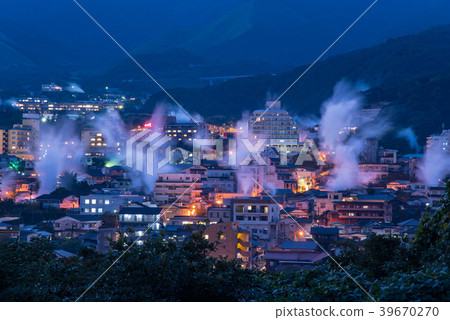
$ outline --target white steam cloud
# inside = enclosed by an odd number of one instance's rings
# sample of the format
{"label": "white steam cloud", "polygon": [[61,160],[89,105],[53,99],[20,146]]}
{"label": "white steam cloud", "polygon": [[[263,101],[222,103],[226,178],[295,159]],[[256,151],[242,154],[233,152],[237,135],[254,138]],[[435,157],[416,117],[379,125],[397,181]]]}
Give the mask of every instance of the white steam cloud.
{"label": "white steam cloud", "polygon": [[194,122],[192,118],[194,118],[197,123],[203,123],[204,121],[203,117],[201,116],[197,113],[190,113],[190,115],[189,115],[178,106],[166,104],[161,104],[159,105],[164,105],[164,108],[169,116],[173,116],[176,117],[177,122],[184,123]]}
{"label": "white steam cloud", "polygon": [[425,155],[419,167],[419,177],[421,181],[425,183],[429,186],[442,186],[443,184],[441,179],[444,179],[450,172],[450,157],[446,150],[440,145],[435,144],[426,150]]}
{"label": "white steam cloud", "polygon": [[[323,104],[322,115],[320,126],[320,135],[322,148],[326,149],[331,155],[331,161],[334,167],[333,170],[334,179],[330,180],[328,186],[334,189],[346,189],[354,187],[359,183],[368,183],[373,177],[362,177],[363,179],[358,180],[358,172],[359,156],[363,150],[365,141],[368,138],[381,136],[387,129],[387,124],[382,122],[372,123],[363,123],[358,116],[362,108],[362,98],[357,89],[344,81],[341,81],[335,86],[333,96]],[[356,131],[350,128],[358,127]]]}
{"label": "white steam cloud", "polygon": [[50,193],[57,187],[57,178],[65,171],[78,173],[82,173],[81,164],[81,160],[84,154],[85,148],[76,131],[74,121],[70,120],[66,120],[53,125],[41,126],[40,139],[40,150],[35,167],[40,184],[39,190],[39,194]]}
{"label": "white steam cloud", "polygon": [[65,87],[64,90],[74,93],[84,93],[84,90],[77,84],[73,82],[68,83],[68,86]]}
{"label": "white steam cloud", "polygon": [[408,141],[409,144],[411,149],[412,149],[416,152],[420,152],[420,145],[419,145],[417,136],[411,127],[407,127],[409,128],[402,129],[402,130],[398,132],[397,136],[398,138],[402,138]]}

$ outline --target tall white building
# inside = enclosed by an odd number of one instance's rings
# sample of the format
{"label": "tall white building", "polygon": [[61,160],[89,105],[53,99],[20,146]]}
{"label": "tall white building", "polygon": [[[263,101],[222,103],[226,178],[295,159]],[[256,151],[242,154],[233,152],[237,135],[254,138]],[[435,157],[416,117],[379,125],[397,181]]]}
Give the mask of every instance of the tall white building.
{"label": "tall white building", "polygon": [[255,110],[251,115],[249,121],[249,130],[256,138],[273,139],[285,140],[287,139],[298,140],[298,130],[292,118],[286,110],[282,110],[280,102],[266,101],[266,110]]}
{"label": "tall white building", "polygon": [[432,135],[428,137],[427,138],[427,142],[426,146],[427,150],[436,149],[434,148],[439,148],[443,151],[449,154],[450,154],[450,129],[446,129],[448,130],[443,130],[441,134],[439,135]]}

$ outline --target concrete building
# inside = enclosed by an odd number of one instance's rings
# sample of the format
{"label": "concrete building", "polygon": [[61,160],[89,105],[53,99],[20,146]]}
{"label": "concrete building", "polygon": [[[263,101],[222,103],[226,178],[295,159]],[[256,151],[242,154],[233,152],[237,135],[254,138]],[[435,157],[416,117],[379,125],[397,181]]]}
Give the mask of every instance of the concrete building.
{"label": "concrete building", "polygon": [[378,139],[374,138],[369,138],[365,140],[365,142],[364,149],[360,155],[360,159],[362,163],[377,163],[378,161],[378,150],[379,146]]}
{"label": "concrete building", "polygon": [[426,146],[426,150],[430,150],[435,148],[440,149],[448,154],[450,154],[450,129],[446,129],[448,130],[443,130],[441,134],[439,135],[432,135],[428,137],[427,136]]}
{"label": "concrete building", "polygon": [[35,114],[23,114],[22,124],[16,124],[10,129],[0,131],[1,145],[1,150],[2,154],[13,155],[25,160],[33,160],[38,149],[40,125],[39,115]]}
{"label": "concrete building", "polygon": [[205,238],[210,242],[217,242],[216,250],[209,253],[209,255],[215,258],[219,258],[223,257],[229,260],[236,259],[241,259],[243,268],[250,267],[251,260],[250,241],[250,232],[239,229],[239,223],[233,222],[220,222],[222,223],[213,224],[206,227],[204,234]]}
{"label": "concrete building", "polygon": [[154,184],[154,198],[157,203],[162,204],[177,202],[179,204],[195,204],[201,200],[201,187],[202,183],[200,174],[176,173],[159,173],[156,181]]}
{"label": "concrete building", "polygon": [[89,195],[80,197],[80,207],[81,213],[86,214],[98,214],[100,215],[108,212],[113,213],[119,212],[122,207],[130,206],[134,202],[141,202],[144,200],[142,196],[127,194],[95,193]]}
{"label": "concrete building", "polygon": [[211,223],[226,222],[230,222],[232,221],[231,208],[228,206],[212,206],[207,208],[207,215],[208,219]]}
{"label": "concrete building", "polygon": [[394,164],[398,162],[397,156],[398,154],[398,150],[388,149],[380,148],[378,152],[379,160],[380,163]]}
{"label": "concrete building", "polygon": [[167,137],[169,137],[172,141],[179,142],[192,143],[196,139],[201,138],[203,139],[208,137],[208,129],[207,125],[203,123],[199,124],[191,122],[187,123],[183,123],[173,122],[174,123],[169,123],[164,126],[164,131]]}
{"label": "concrete building", "polygon": [[158,230],[160,226],[162,212],[161,208],[154,206],[149,206],[144,204],[138,203],[134,203],[129,206],[124,207],[119,211],[118,215],[118,219],[120,228],[124,229],[128,229],[130,228],[136,231],[141,231],[145,230],[150,227],[153,230]]}
{"label": "concrete building", "polygon": [[107,141],[104,135],[99,130],[92,127],[84,127],[81,132],[81,139],[82,143],[86,146],[86,151],[85,155],[88,157],[102,157],[108,154],[113,154],[115,155],[120,154],[121,148],[123,143],[116,141]]}
{"label": "concrete building", "polygon": [[299,136],[297,127],[294,123],[293,119],[286,110],[282,110],[280,101],[275,102],[271,101],[266,101],[266,110],[255,110],[251,115],[249,119],[249,130],[253,137],[261,139],[281,139],[279,140],[291,139],[292,144],[296,144],[294,140],[298,141]]}
{"label": "concrete building", "polygon": [[44,92],[62,92],[62,87],[55,84],[56,83],[51,83],[49,84],[42,84],[41,87],[41,91]]}
{"label": "concrete building", "polygon": [[389,164],[385,163],[384,164],[378,163],[361,163],[358,165],[359,171],[359,180],[362,181],[378,182],[383,181],[387,179],[389,175]]}
{"label": "concrete building", "polygon": [[387,200],[375,199],[357,199],[359,200],[345,201],[334,201],[335,209],[335,215],[333,212],[329,212],[328,223],[335,222],[340,222],[346,224],[353,224],[363,220],[369,220],[381,222],[392,222],[392,207]]}
{"label": "concrete building", "polygon": [[276,234],[276,224],[280,218],[280,206],[271,199],[251,197],[253,198],[237,198],[232,201],[232,209],[233,221],[238,222],[242,229],[249,231],[252,239],[270,240],[275,238]]}

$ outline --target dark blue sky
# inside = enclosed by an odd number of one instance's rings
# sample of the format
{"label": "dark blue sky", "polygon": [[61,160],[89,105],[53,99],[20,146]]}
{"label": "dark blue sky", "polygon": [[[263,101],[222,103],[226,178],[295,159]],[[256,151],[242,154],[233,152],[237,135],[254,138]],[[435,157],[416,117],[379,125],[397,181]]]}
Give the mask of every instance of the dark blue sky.
{"label": "dark blue sky", "polygon": [[[374,0],[278,0],[256,0],[252,1],[234,0],[154,0],[150,1],[134,0],[78,0],[121,44],[135,53],[163,52],[168,49],[180,47],[200,55],[222,60],[227,59],[235,60],[252,59],[297,64],[309,62],[333,41]],[[1,0],[0,11],[0,44],[5,44],[32,61],[51,56],[53,52],[63,52],[68,59],[85,64],[90,61],[96,65],[100,62],[123,58],[123,54],[91,20],[70,0]],[[450,2],[446,0],[420,1],[404,0],[380,0],[373,8],[339,43],[330,54],[340,53],[380,43],[391,37],[414,33],[436,25],[450,23]],[[5,49],[0,46],[0,57]],[[44,57],[36,57],[40,52]]]}

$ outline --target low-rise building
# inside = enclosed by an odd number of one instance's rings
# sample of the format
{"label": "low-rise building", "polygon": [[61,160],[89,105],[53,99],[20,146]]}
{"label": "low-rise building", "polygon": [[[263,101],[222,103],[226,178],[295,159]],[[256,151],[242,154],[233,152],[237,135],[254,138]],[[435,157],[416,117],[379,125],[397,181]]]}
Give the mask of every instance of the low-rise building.
{"label": "low-rise building", "polygon": [[276,224],[280,218],[280,207],[276,202],[269,198],[237,198],[232,201],[232,209],[233,221],[238,222],[242,229],[249,231],[252,239],[270,240],[275,238],[276,234]]}
{"label": "low-rise building", "polygon": [[212,222],[216,223],[220,221],[223,222],[230,222],[232,221],[231,208],[228,206],[212,206],[207,208],[207,216],[209,221]]}
{"label": "low-rise building", "polygon": [[217,258],[224,257],[230,260],[233,259],[241,259],[243,267],[250,267],[251,259],[249,232],[239,229],[239,224],[235,222],[220,222],[222,223],[213,224],[206,227],[204,234],[206,239],[210,242],[217,242],[216,249],[215,251],[210,252],[210,256]]}
{"label": "low-rise building", "polygon": [[277,242],[292,241],[300,241],[305,239],[310,238],[311,229],[312,223],[312,218],[303,218],[287,217],[278,221],[276,229]]}
{"label": "low-rise building", "polygon": [[154,206],[148,206],[144,204],[138,203],[134,203],[129,206],[124,207],[119,211],[118,215],[118,219],[120,228],[125,229],[130,228],[136,230],[145,230],[149,228],[152,230],[157,230],[160,228],[162,212],[161,208]]}
{"label": "low-rise building", "polygon": [[42,207],[45,208],[51,207],[63,209],[79,208],[79,198],[73,195],[59,194],[46,194],[39,196],[34,200],[42,204]]}
{"label": "low-rise building", "polygon": [[80,235],[85,234],[92,231],[98,231],[102,224],[102,220],[100,217],[92,215],[73,215],[69,216],[66,216],[62,218],[58,219],[53,223],[53,227],[55,231],[54,236],[56,238],[62,239],[69,238],[75,238]]}
{"label": "low-rise building", "polygon": [[316,264],[328,257],[326,253],[320,250],[316,243],[312,241],[285,241],[279,246],[266,251],[264,257],[266,264],[266,270],[278,272],[296,270],[309,270],[314,268]]}
{"label": "low-rise building", "polygon": [[138,195],[112,193],[94,193],[89,195],[80,197],[80,205],[81,213],[88,214],[103,214],[108,212],[113,213],[119,212],[121,208],[129,205],[135,202],[141,202],[144,200],[142,196]]}

